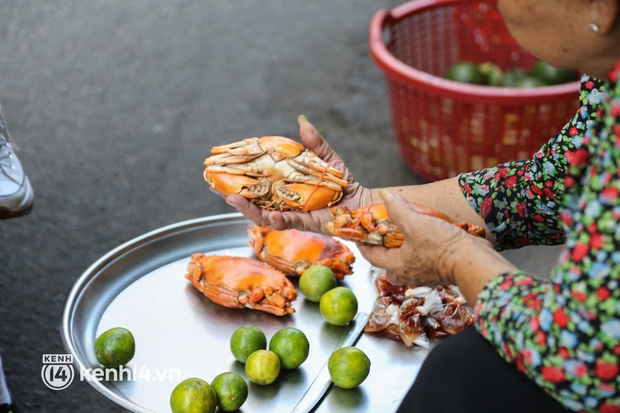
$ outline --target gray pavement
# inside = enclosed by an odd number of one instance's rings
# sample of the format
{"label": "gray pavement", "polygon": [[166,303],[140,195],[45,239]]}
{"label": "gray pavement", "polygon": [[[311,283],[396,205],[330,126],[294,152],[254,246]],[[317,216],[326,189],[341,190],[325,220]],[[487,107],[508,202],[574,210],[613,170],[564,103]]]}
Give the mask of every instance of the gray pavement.
{"label": "gray pavement", "polygon": [[[221,198],[210,192],[202,178],[202,163],[212,146],[248,137],[277,134],[298,138],[297,116],[302,113],[320,128],[363,186],[385,186],[422,183],[400,160],[392,135],[382,73],[372,64],[367,47],[368,24],[375,10],[400,5],[400,0],[317,1],[237,0],[233,1],[159,0],[53,0],[42,2],[7,0],[0,2],[0,98],[8,127],[22,149],[18,153],[36,192],[35,207],[29,216],[0,222],[0,350],[16,399],[25,412],[124,412],[85,383],[76,380],[66,391],[51,391],[41,382],[42,353],[64,353],[58,327],[65,301],[74,282],[91,263],[113,248],[144,233],[172,223],[203,216],[234,212]],[[558,254],[556,248],[530,248],[507,253],[514,262],[543,276],[547,274]]]}

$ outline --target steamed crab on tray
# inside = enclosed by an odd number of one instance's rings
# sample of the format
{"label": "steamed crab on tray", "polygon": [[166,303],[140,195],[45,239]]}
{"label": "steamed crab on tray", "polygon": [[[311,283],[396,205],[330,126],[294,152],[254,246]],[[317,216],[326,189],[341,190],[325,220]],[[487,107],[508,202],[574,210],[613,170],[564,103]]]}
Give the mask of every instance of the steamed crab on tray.
{"label": "steamed crab on tray", "polygon": [[352,266],[356,257],[346,245],[330,236],[292,229],[281,231],[274,230],[270,227],[254,226],[246,231],[250,238],[248,244],[256,254],[256,259],[252,258],[223,255],[206,255],[202,253],[191,254],[185,276],[195,287],[214,303],[230,308],[249,308],[280,316],[295,313],[291,304],[297,297],[297,291],[287,276],[298,277],[308,268],[313,265],[323,265],[332,269],[337,279],[342,279],[353,272]]}
{"label": "steamed crab on tray", "polygon": [[190,258],[185,277],[200,291],[208,298],[215,303],[228,308],[249,308],[280,316],[295,313],[291,303],[297,299],[297,291],[289,279],[280,271],[265,263],[254,259],[234,256],[212,255],[206,255],[202,253],[193,253]]}
{"label": "steamed crab on tray", "polygon": [[286,211],[307,211],[319,209],[335,204],[341,199],[344,189],[349,185],[343,179],[343,173],[332,167],[300,143],[286,137],[278,136],[250,137],[241,141],[225,145],[212,147],[210,156],[204,161],[205,168],[202,174],[212,190],[225,195],[240,194],[263,209]]}
{"label": "steamed crab on tray", "polygon": [[317,233],[292,229],[279,231],[267,226],[255,226],[247,230],[250,238],[249,244],[257,255],[258,259],[269,264],[283,272],[288,276],[295,277],[301,276],[306,269],[314,265],[324,265],[332,270],[337,279],[342,280],[345,276],[353,273],[352,265],[355,261],[355,255],[344,243],[332,237]]}

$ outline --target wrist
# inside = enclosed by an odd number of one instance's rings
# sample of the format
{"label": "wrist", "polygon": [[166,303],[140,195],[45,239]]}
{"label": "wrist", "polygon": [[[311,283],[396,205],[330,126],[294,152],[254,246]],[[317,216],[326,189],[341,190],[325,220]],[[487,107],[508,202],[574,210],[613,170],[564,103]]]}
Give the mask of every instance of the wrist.
{"label": "wrist", "polygon": [[452,269],[449,273],[450,277],[452,283],[457,286],[468,302],[472,305],[476,302],[478,295],[490,280],[501,274],[512,271],[517,270],[517,267],[512,264],[492,248],[489,242],[481,238],[466,236],[458,246],[459,252],[455,261],[450,264]]}

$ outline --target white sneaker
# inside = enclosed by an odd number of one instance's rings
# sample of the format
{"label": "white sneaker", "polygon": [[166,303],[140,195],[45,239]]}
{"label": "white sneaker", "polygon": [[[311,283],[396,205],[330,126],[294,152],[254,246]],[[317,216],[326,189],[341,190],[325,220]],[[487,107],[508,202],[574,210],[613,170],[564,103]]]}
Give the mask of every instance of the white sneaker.
{"label": "white sneaker", "polygon": [[0,107],[0,219],[4,219],[21,216],[28,213],[32,210],[34,198],[34,193],[30,183],[15,152],[15,146],[10,136],[7,128],[4,122]]}

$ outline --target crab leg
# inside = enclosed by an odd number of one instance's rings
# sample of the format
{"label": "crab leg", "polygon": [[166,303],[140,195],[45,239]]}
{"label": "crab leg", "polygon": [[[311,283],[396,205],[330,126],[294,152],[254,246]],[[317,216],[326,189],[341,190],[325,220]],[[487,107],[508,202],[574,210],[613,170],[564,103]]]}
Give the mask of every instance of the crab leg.
{"label": "crab leg", "polygon": [[258,138],[254,137],[252,138],[248,138],[240,141],[225,145],[215,146],[211,149],[211,154],[227,154],[258,157],[266,152],[261,146]]}
{"label": "crab leg", "polygon": [[240,175],[255,176],[259,177],[268,176],[267,174],[258,172],[251,164],[236,165],[231,165],[226,166],[216,165],[211,165],[206,167],[203,175],[208,172],[223,173],[235,175]]}
{"label": "crab leg", "polygon": [[316,168],[311,165],[298,162],[294,160],[288,160],[288,163],[297,170],[303,172],[304,174],[313,176],[321,179],[319,180],[325,180],[333,182],[340,186],[344,188],[348,187],[347,181],[338,178],[342,177],[342,173],[339,171],[326,165],[320,168],[316,167]]}
{"label": "crab leg", "polygon": [[216,304],[229,308],[244,308],[244,306],[240,304],[239,298],[237,293],[226,288],[216,285],[204,284],[200,282],[196,283],[192,282],[195,287]]}

